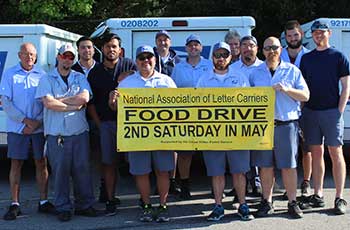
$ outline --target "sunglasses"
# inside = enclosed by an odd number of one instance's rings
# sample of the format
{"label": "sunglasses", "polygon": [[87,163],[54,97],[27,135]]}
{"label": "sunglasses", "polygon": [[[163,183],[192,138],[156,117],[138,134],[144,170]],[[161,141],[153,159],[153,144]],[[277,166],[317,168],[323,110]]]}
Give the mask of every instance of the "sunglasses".
{"label": "sunglasses", "polygon": [[66,59],[73,61],[75,57],[73,55],[69,55],[64,54],[60,55],[61,58],[65,60],[68,60]]}
{"label": "sunglasses", "polygon": [[146,55],[140,55],[137,59],[141,61],[145,61],[146,59],[150,60],[153,56],[152,54],[148,54]]}
{"label": "sunglasses", "polygon": [[270,46],[265,46],[263,49],[266,51],[271,51],[271,50],[275,51],[279,49],[281,47],[276,45],[272,45]]}
{"label": "sunglasses", "polygon": [[227,52],[223,53],[213,53],[214,58],[218,59],[222,57],[225,59],[229,57],[231,55]]}

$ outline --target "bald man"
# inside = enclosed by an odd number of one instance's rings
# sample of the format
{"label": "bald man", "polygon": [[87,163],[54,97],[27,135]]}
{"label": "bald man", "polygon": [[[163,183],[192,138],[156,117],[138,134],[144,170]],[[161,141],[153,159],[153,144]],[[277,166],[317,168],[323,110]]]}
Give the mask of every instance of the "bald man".
{"label": "bald man", "polygon": [[274,167],[281,169],[283,182],[287,192],[288,200],[288,214],[293,218],[303,218],[303,213],[296,201],[297,181],[297,176],[298,140],[298,132],[299,130],[298,121],[300,113],[300,102],[306,102],[309,98],[309,91],[305,81],[300,71],[295,65],[282,61],[280,57],[282,49],[281,45],[278,39],[274,37],[268,37],[263,44],[263,53],[266,58],[265,62],[253,70],[249,78],[251,86],[256,87],[272,87],[276,92],[275,109],[274,151],[252,151],[251,162],[254,166],[260,167],[260,174],[262,185],[263,199],[258,210],[256,215],[261,217],[271,215],[274,211],[272,201],[272,195],[275,178],[274,173]]}
{"label": "bald man", "polygon": [[[2,104],[7,116],[7,130],[8,156],[11,160],[11,166],[9,178],[11,191],[12,202],[8,210],[4,216],[4,220],[14,220],[17,216],[21,214],[19,198],[21,170],[24,160],[28,159],[30,152],[33,152],[36,169],[36,177],[39,188],[40,198],[38,212],[50,213],[54,211],[54,207],[47,199],[47,191],[48,179],[47,162],[44,156],[44,145],[45,141],[43,131],[42,121],[43,117],[43,106],[42,102],[35,99],[35,94],[39,81],[45,72],[36,66],[37,51],[33,44],[29,43],[25,43],[20,46],[18,55],[20,62],[16,65],[6,70],[2,78],[0,88],[0,92]],[[32,151],[29,151],[31,145]]]}

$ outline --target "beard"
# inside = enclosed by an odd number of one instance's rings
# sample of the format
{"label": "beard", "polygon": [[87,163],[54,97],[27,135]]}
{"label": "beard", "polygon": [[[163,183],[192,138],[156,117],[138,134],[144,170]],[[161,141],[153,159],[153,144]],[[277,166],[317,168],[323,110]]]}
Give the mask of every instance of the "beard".
{"label": "beard", "polygon": [[302,40],[299,40],[296,44],[292,44],[287,41],[286,42],[289,48],[294,49],[296,49],[302,46]]}
{"label": "beard", "polygon": [[214,65],[215,69],[220,70],[225,70],[229,68],[229,65],[225,63],[220,64],[222,63],[214,63]]}

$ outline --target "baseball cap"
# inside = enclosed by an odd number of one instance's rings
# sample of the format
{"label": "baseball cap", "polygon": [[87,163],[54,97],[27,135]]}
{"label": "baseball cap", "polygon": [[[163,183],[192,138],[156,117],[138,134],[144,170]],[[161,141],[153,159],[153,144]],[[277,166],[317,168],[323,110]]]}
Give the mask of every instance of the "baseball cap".
{"label": "baseball cap", "polygon": [[257,44],[258,46],[257,40],[254,36],[250,35],[248,35],[243,37],[242,37],[240,41],[240,43],[245,42],[243,41],[248,41],[249,40],[254,42],[256,46]]}
{"label": "baseball cap", "polygon": [[156,38],[155,36],[156,40],[159,36],[164,35],[170,39],[171,39],[171,37],[169,33],[165,30],[162,30],[156,33]]}
{"label": "baseball cap", "polygon": [[216,43],[213,47],[213,53],[219,49],[224,49],[228,51],[229,53],[231,52],[230,47],[226,42],[218,42],[220,43]]}
{"label": "baseball cap", "polygon": [[330,29],[328,23],[324,21],[317,20],[312,24],[311,28],[311,32],[315,32],[313,31],[318,30],[326,31]]}
{"label": "baseball cap", "polygon": [[201,43],[201,41],[199,35],[192,34],[188,37],[187,37],[186,41],[186,45],[188,45],[190,42],[195,41],[199,43],[200,45]]}
{"label": "baseball cap", "polygon": [[144,45],[139,47],[138,47],[136,51],[136,59],[140,54],[145,53],[151,53],[154,57],[155,55],[152,47],[148,45]]}
{"label": "baseball cap", "polygon": [[71,44],[68,43],[63,45],[59,48],[58,53],[62,55],[63,54],[67,52],[71,52],[75,57],[75,50]]}

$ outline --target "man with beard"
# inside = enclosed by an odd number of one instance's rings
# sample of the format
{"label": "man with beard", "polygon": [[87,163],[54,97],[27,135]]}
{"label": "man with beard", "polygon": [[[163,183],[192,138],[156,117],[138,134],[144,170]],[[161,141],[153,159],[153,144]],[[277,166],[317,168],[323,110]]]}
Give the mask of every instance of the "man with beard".
{"label": "man with beard", "polygon": [[[237,150],[233,151],[203,151],[203,156],[207,171],[207,175],[212,177],[212,184],[215,200],[215,205],[213,210],[207,218],[210,221],[220,221],[224,216],[224,209],[222,205],[222,201],[225,184],[225,175],[226,163],[228,163],[230,167],[230,172],[233,178],[233,182],[238,198],[240,205],[238,209],[238,214],[242,220],[246,221],[254,219],[250,212],[245,199],[246,187],[246,179],[245,174],[250,168],[250,154],[248,150]],[[197,85],[198,88],[216,88],[220,87],[224,88],[245,87],[249,87],[249,82],[245,74],[238,69],[234,68],[228,68],[231,60],[230,47],[226,42],[219,42],[213,46],[213,50],[212,57],[214,68],[208,75],[200,78]]]}
{"label": "man with beard", "polygon": [[[295,20],[291,20],[286,23],[285,28],[285,36],[286,42],[288,46],[282,49],[281,58],[284,61],[289,62],[295,65],[299,68],[301,59],[304,54],[310,52],[310,51],[302,45],[302,42],[304,35],[303,31],[300,26],[299,22]],[[301,142],[302,150],[303,180],[300,187],[301,189],[301,194],[304,196],[309,194],[311,189],[310,182],[312,171],[312,158],[311,153],[308,149],[303,140],[303,137],[301,137],[300,142]],[[303,116],[301,115],[299,122],[301,129],[304,127]]]}
{"label": "man with beard", "polygon": [[[192,33],[186,40],[185,48],[188,55],[185,61],[183,61],[176,65],[171,76],[175,82],[178,88],[192,88],[196,87],[198,80],[203,76],[207,76],[211,72],[213,67],[211,61],[207,60],[200,56],[203,48],[201,42],[200,37]],[[178,151],[178,169],[181,181],[180,185],[181,187],[180,198],[186,200],[191,198],[189,181],[190,177],[190,171],[192,156],[196,151]]]}
{"label": "man with beard", "polygon": [[180,62],[180,58],[179,58],[174,50],[170,48],[171,46],[171,37],[169,33],[165,30],[160,30],[162,31],[157,32],[155,38],[156,47],[153,48],[154,50],[156,61],[155,70],[166,75],[171,76],[173,69],[174,68],[176,64]]}
{"label": "man with beard", "polygon": [[274,171],[274,167],[281,169],[283,182],[287,192],[288,200],[288,213],[293,218],[302,218],[303,214],[296,201],[297,183],[297,174],[298,138],[298,121],[300,113],[300,101],[307,101],[309,97],[309,91],[305,81],[299,69],[295,66],[280,59],[282,48],[278,39],[274,37],[268,37],[263,44],[263,53],[266,58],[265,62],[253,70],[249,79],[252,86],[257,87],[266,87],[270,86],[276,91],[275,111],[274,150],[258,151],[257,150],[251,151],[252,155],[252,165],[260,167],[260,174],[263,196],[261,203],[256,215],[260,217],[271,215],[274,212],[272,200],[272,193],[275,180]]}
{"label": "man with beard", "polygon": [[[305,105],[303,111],[305,126],[304,130],[307,144],[312,154],[312,170],[314,190],[314,194],[309,197],[308,204],[314,207],[325,207],[323,195],[323,182],[325,170],[324,158],[324,145],[328,146],[328,150],[332,163],[332,170],[336,191],[334,205],[334,213],[340,215],[345,214],[347,203],[343,198],[343,193],[346,175],[346,167],[342,149],[343,141],[344,124],[343,115],[349,96],[349,63],[345,55],[330,46],[329,41],[331,34],[328,23],[323,21],[318,20],[312,24],[311,29],[313,40],[316,45],[315,49],[304,55],[301,61],[300,68],[310,89],[311,94],[310,99]],[[341,85],[341,91],[339,88],[339,82]]]}
{"label": "man with beard", "polygon": [[[140,193],[143,205],[142,206],[143,210],[140,217],[140,221],[145,222],[151,222],[154,220],[158,222],[165,222],[170,221],[167,204],[166,205],[169,187],[169,171],[173,170],[175,165],[173,155],[173,151],[142,151],[140,152],[128,152],[128,157],[130,165],[130,173],[135,176],[136,185]],[[129,76],[119,84],[119,88],[177,88],[174,82],[170,77],[160,73],[155,70],[155,55],[152,47],[145,45],[137,48],[136,53],[136,62],[138,71],[134,74]],[[153,210],[150,198],[150,180],[149,176],[152,171],[152,165],[155,168],[157,181],[157,187],[159,194],[160,204],[157,210]],[[119,96],[118,91],[114,91],[115,96]]]}
{"label": "man with beard", "polygon": [[48,159],[52,168],[52,174],[54,177],[54,185],[55,207],[60,221],[69,221],[71,217],[72,206],[70,196],[70,178],[72,178],[74,189],[74,211],[76,215],[81,215],[89,217],[94,217],[98,215],[93,207],[95,200],[93,192],[92,181],[89,162],[89,146],[88,125],[85,114],[85,106],[90,99],[91,94],[91,90],[86,77],[82,74],[71,69],[75,56],[75,50],[70,44],[62,45],[57,56],[57,60],[58,64],[54,71],[41,79],[35,97],[42,100],[44,105],[44,130],[47,140]]}
{"label": "man with beard", "polygon": [[102,50],[104,57],[104,61],[89,72],[88,79],[94,96],[88,106],[88,112],[90,116],[99,129],[100,135],[100,145],[103,176],[105,180],[105,186],[108,198],[106,202],[106,215],[116,215],[116,208],[115,189],[117,176],[116,173],[116,163],[117,159],[116,150],[116,113],[108,106],[109,93],[115,89],[118,85],[118,78],[121,73],[136,69],[134,62],[130,59],[120,57],[121,49],[121,38],[115,34],[106,34],[102,41]]}
{"label": "man with beard", "polygon": [[224,38],[225,42],[230,46],[231,57],[232,56],[230,64],[231,64],[239,60],[240,54],[240,39],[241,37],[239,33],[235,30],[231,31],[228,31]]}

